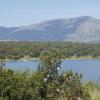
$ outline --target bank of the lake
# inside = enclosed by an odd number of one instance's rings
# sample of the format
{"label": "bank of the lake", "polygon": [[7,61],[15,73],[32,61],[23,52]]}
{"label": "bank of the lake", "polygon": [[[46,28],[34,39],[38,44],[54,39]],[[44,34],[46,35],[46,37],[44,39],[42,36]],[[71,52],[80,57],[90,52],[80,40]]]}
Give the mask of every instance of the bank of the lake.
{"label": "bank of the lake", "polygon": [[[65,60],[99,60],[100,59],[99,55],[98,57],[86,56],[81,56],[79,57],[73,56],[69,57],[66,57],[62,59]],[[25,61],[32,60],[40,60],[40,58],[38,57],[34,57],[32,58],[28,56],[25,56],[19,59],[16,59],[17,60]],[[15,59],[0,59],[0,61],[6,61],[15,60]]]}

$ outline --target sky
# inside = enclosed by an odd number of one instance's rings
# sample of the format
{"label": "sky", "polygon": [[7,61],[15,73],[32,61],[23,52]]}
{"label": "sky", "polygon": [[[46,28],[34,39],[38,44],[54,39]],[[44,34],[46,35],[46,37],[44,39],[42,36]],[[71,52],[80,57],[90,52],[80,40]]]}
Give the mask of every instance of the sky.
{"label": "sky", "polygon": [[0,0],[0,26],[13,27],[18,26],[22,26],[37,23],[41,21],[48,20],[63,18],[77,17],[82,16],[89,16],[94,17],[100,19],[100,0]]}

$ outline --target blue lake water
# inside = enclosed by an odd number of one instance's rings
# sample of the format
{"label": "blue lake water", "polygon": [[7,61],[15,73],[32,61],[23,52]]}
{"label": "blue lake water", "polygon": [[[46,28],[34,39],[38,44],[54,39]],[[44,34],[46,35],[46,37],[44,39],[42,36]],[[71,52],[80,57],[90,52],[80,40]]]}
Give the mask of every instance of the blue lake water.
{"label": "blue lake water", "polygon": [[[62,62],[61,66],[63,67],[60,69],[64,71],[71,70],[74,72],[82,73],[83,75],[83,80],[91,80],[96,82],[100,82],[100,60],[62,60]],[[17,60],[19,61],[8,61],[5,63],[5,67],[8,68],[15,70],[19,70],[19,71],[23,70],[28,69],[31,71],[36,71],[37,69],[37,67],[40,62],[41,61],[33,60],[25,61],[21,61]]]}

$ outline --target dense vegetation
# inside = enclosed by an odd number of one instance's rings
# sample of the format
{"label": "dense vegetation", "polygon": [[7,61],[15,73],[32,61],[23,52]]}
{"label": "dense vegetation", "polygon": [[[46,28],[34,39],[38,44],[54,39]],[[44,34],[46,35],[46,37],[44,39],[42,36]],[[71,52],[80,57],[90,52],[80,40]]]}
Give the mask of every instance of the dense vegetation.
{"label": "dense vegetation", "polygon": [[60,72],[61,64],[61,55],[62,55],[60,51],[58,49],[57,53],[56,51],[52,53],[50,52],[46,52],[46,51],[41,54],[41,63],[39,64],[37,72],[29,73],[29,71],[20,72],[16,72],[12,70],[8,69],[4,69],[2,65],[0,67],[0,100],[90,100],[90,96],[89,96],[87,88],[83,87],[81,80],[82,75],[80,75],[77,73],[73,73],[72,71],[64,72]]}
{"label": "dense vegetation", "polygon": [[76,57],[89,56],[92,58],[99,58],[100,56],[100,44],[94,44],[90,43],[92,44],[79,43],[75,43],[59,42],[0,42],[0,59],[19,59],[25,57],[25,56],[30,57],[39,57],[42,51],[49,50],[55,50],[59,49],[62,52],[63,58],[70,58],[74,56]]}

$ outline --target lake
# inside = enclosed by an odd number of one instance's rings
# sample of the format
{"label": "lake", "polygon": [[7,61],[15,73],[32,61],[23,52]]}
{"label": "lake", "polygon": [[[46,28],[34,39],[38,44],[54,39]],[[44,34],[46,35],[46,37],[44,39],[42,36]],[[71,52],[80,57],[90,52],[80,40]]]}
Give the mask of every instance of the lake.
{"label": "lake", "polygon": [[[62,71],[73,70],[71,71],[81,73],[83,74],[83,78],[81,79],[86,80],[91,80],[96,82],[100,82],[100,60],[62,60],[61,69]],[[35,60],[30,60],[26,61],[16,60],[17,61],[11,60],[13,61],[6,61],[5,66],[6,68],[10,68],[10,69],[22,71],[22,70],[29,69],[31,71],[36,71],[37,69],[37,67],[40,62],[41,61]]]}

